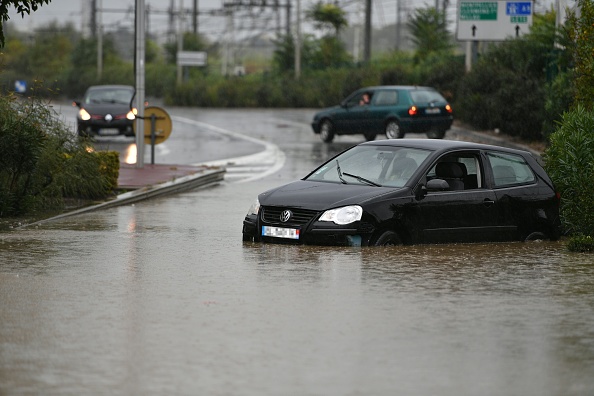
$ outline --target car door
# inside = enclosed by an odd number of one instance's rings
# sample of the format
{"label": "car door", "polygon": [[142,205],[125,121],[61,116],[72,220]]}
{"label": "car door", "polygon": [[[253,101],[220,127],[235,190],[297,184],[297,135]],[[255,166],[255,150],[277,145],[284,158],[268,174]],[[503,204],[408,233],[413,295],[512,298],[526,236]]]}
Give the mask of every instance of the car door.
{"label": "car door", "polygon": [[547,205],[547,200],[553,202],[554,191],[540,186],[537,178],[531,167],[521,155],[492,150],[486,153],[488,160],[488,167],[490,175],[490,182],[496,195],[498,212],[499,212],[501,228],[509,239],[518,239],[523,237],[523,231],[538,227],[533,222],[537,221],[539,214]]}
{"label": "car door", "polygon": [[[449,188],[442,190],[430,190],[422,194],[417,194],[416,204],[417,228],[417,236],[421,242],[431,243],[456,242],[471,242],[501,240],[500,235],[499,213],[496,204],[496,193],[485,184],[484,159],[478,151],[451,154],[441,157],[430,169],[423,180],[425,184],[416,188],[423,188],[429,180],[437,179],[447,181]],[[449,164],[460,164],[458,173],[452,175],[439,175],[440,163]],[[451,176],[451,180],[446,180]]]}
{"label": "car door", "polygon": [[372,99],[372,102],[369,108],[367,127],[371,130],[379,134],[385,132],[385,124],[387,119],[392,115],[397,114],[396,107],[398,106],[399,96],[398,90],[394,89],[383,89],[375,92]]}
{"label": "car door", "polygon": [[350,134],[359,133],[363,131],[365,127],[364,126],[369,113],[369,104],[364,105],[360,104],[365,91],[359,91],[346,98],[341,104],[341,110],[334,115],[334,124],[338,134]]}

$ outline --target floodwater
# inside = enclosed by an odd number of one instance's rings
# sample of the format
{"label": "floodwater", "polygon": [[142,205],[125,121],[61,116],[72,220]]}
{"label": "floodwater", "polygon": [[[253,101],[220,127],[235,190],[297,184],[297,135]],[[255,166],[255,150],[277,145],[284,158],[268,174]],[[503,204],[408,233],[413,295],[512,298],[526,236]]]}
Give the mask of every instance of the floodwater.
{"label": "floodwater", "polygon": [[594,256],[568,253],[562,242],[440,245],[382,248],[308,247],[241,243],[241,222],[257,193],[303,176],[324,160],[359,141],[362,137],[341,137],[327,146],[309,128],[310,112],[173,109],[169,111],[180,126],[158,151],[157,162],[196,163],[224,147],[241,156],[250,147],[229,134],[219,136],[219,144],[212,143],[212,131],[202,131],[202,122],[277,144],[287,156],[282,169],[264,179],[243,183],[226,182],[214,187],[67,218],[0,234],[0,394],[221,395],[310,395],[569,396],[594,395]]}
{"label": "floodwater", "polygon": [[0,394],[358,395],[482,395],[594,395],[594,257],[566,252],[562,242],[414,246],[386,248],[347,248],[268,245],[241,242],[241,220],[256,194],[278,183],[272,180],[223,185],[32,226],[0,235]]}

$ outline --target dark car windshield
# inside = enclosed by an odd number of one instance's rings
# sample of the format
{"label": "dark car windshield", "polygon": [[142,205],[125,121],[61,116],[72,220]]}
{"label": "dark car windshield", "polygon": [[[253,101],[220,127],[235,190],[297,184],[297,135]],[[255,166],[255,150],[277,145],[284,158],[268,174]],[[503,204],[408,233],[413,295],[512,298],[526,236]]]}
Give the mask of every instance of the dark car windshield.
{"label": "dark car windshield", "polygon": [[436,91],[432,90],[414,90],[410,92],[411,98],[415,104],[426,104],[433,103],[446,102],[445,98],[441,94]]}
{"label": "dark car windshield", "polygon": [[357,146],[343,153],[320,167],[304,179],[311,181],[320,181],[347,184],[380,185],[390,187],[402,187],[432,152],[428,150],[404,147],[368,145],[364,146]]}
{"label": "dark car windshield", "polygon": [[134,91],[129,89],[123,88],[107,88],[101,89],[90,90],[87,94],[84,100],[85,104],[96,104],[103,103],[122,104],[129,105],[133,97]]}

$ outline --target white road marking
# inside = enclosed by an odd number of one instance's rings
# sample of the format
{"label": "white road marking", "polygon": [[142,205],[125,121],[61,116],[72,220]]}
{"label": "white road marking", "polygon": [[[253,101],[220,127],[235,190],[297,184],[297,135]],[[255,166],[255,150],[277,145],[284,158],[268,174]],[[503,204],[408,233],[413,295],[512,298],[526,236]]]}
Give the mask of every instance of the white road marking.
{"label": "white road marking", "polygon": [[226,168],[225,180],[231,182],[237,183],[253,181],[263,178],[280,170],[284,165],[286,158],[285,153],[281,150],[275,144],[217,127],[212,125],[182,117],[172,116],[172,119],[206,129],[212,132],[252,142],[263,146],[263,151],[255,154],[244,156],[204,162],[192,164],[196,166],[218,166]]}

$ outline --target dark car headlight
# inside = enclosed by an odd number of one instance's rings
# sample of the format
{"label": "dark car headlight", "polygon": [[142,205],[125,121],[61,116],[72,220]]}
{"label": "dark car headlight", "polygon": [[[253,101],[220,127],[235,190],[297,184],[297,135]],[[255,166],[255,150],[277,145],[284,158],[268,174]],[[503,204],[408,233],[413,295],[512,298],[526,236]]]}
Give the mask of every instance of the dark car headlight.
{"label": "dark car headlight", "polygon": [[352,205],[325,211],[320,217],[319,221],[333,222],[338,225],[344,225],[352,223],[361,220],[363,212],[363,208],[357,205]]}
{"label": "dark car headlight", "polygon": [[260,204],[258,199],[256,198],[255,202],[251,205],[248,211],[247,215],[258,215],[260,207]]}

